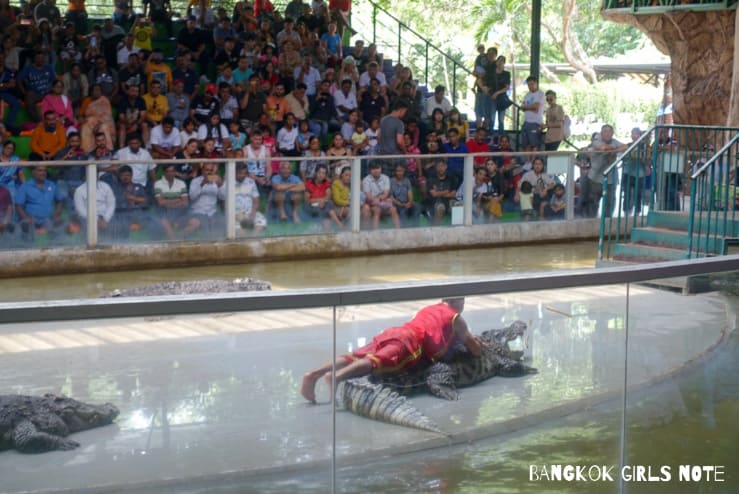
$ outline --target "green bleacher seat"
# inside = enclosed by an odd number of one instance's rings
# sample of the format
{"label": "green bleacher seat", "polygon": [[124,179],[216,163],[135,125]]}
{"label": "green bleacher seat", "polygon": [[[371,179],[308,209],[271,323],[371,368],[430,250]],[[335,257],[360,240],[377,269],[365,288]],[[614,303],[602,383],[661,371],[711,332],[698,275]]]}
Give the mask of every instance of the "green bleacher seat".
{"label": "green bleacher seat", "polygon": [[16,146],[16,155],[22,159],[27,160],[31,151],[30,148],[30,137],[26,136],[12,136],[8,139],[14,142]]}

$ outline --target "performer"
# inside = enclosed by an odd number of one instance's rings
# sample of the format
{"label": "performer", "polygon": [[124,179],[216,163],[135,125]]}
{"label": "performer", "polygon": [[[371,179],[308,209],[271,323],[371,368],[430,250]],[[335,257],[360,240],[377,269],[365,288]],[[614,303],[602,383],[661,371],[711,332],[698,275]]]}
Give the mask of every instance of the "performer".
{"label": "performer", "polygon": [[[455,340],[462,342],[475,357],[480,355],[482,342],[471,334],[466,323],[461,314],[464,308],[464,298],[447,298],[436,304],[421,309],[413,319],[401,326],[388,328],[375,336],[371,342],[349,354],[338,357],[335,363],[337,383],[349,378],[373,373],[391,372],[412,367],[423,359],[433,362],[442,358]],[[332,389],[333,383],[331,377],[332,363],[328,362],[322,366],[305,374],[302,381],[301,395],[310,402],[315,403],[315,384],[323,376]]]}

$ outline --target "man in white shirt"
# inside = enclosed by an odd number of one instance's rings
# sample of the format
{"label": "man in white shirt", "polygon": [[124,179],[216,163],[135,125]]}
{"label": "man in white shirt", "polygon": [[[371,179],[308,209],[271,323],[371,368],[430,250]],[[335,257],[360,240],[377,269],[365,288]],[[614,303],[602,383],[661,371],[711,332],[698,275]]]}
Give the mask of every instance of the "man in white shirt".
{"label": "man in white shirt", "polygon": [[306,54],[303,58],[303,63],[294,69],[294,78],[297,83],[304,83],[306,86],[306,96],[310,99],[311,103],[317,92],[317,85],[321,80],[321,74],[316,68],[312,66],[312,57],[310,54]]}
{"label": "man in white shirt", "polygon": [[158,159],[174,159],[176,154],[182,149],[180,135],[179,131],[174,128],[174,119],[168,116],[163,118],[161,123],[152,129],[150,139],[150,153],[153,158]]}
{"label": "man in white shirt", "polygon": [[373,228],[378,229],[381,215],[389,215],[393,222],[395,228],[400,228],[400,223],[397,209],[390,198],[390,181],[388,176],[382,173],[382,166],[380,162],[376,160],[371,162],[369,169],[369,173],[362,181],[362,191],[366,197],[365,201],[370,207],[373,224]]}
{"label": "man in white shirt", "polygon": [[365,72],[361,74],[359,81],[360,90],[360,94],[368,88],[373,78],[378,80],[380,84],[380,94],[385,95],[387,94],[387,83],[385,74],[379,71],[379,67],[378,63],[373,61],[369,63]]}
{"label": "man in white shirt", "polygon": [[156,165],[152,162],[152,157],[148,151],[141,147],[141,137],[137,134],[129,134],[126,140],[127,146],[117,151],[114,156],[114,159],[122,161],[136,161],[139,163],[126,163],[132,168],[132,182],[140,185],[145,188],[150,179],[152,184],[155,180],[155,173]]}
{"label": "man in white shirt", "polygon": [[138,54],[140,52],[140,48],[134,45],[134,37],[133,33],[128,33],[124,39],[123,45],[117,52],[117,62],[118,68],[121,68],[128,64],[129,60],[129,56],[134,53]]}
{"label": "man in white shirt", "polygon": [[536,151],[540,149],[542,144],[542,131],[543,117],[545,110],[545,94],[539,88],[538,79],[533,76],[529,76],[526,81],[530,91],[524,97],[523,102],[520,106],[520,110],[524,110],[524,122],[521,131],[521,144],[526,152]]}
{"label": "man in white shirt", "polygon": [[440,108],[444,113],[445,118],[448,117],[453,107],[450,101],[445,96],[445,87],[439,84],[435,89],[434,95],[428,98],[425,105],[424,114],[424,118],[428,120],[432,118],[433,113],[436,108]]}
{"label": "man in white shirt", "polygon": [[[97,217],[97,227],[99,231],[107,231],[110,223],[115,211],[116,205],[115,195],[111,187],[104,181],[98,180],[95,197],[96,201]],[[75,211],[84,227],[86,224],[88,209],[88,198],[87,183],[83,183],[74,191],[74,201]]]}
{"label": "man in white shirt", "polygon": [[334,95],[334,104],[338,115],[341,121],[347,121],[350,112],[358,107],[355,91],[352,91],[353,82],[350,80],[343,80],[341,84],[341,90],[336,92]]}

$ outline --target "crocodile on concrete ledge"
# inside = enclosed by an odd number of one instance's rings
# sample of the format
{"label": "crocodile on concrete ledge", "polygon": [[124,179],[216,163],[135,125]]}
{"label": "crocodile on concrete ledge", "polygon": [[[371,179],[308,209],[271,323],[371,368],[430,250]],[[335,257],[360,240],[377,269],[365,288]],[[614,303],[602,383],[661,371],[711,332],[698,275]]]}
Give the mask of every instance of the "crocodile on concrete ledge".
{"label": "crocodile on concrete ledge", "polygon": [[241,291],[266,291],[271,290],[271,283],[252,278],[239,278],[231,281],[216,279],[199,280],[189,281],[172,281],[159,283],[145,286],[126,289],[118,289],[105,296],[109,297],[130,297],[174,295],[236,292]]}
{"label": "crocodile on concrete ledge", "polygon": [[495,376],[516,377],[538,372],[535,368],[530,367],[521,362],[522,352],[509,349],[509,342],[523,336],[527,325],[519,320],[504,329],[484,331],[479,337],[485,344],[479,357],[475,357],[459,345],[446,360],[433,363],[420,364],[410,370],[387,374],[371,375],[366,377],[349,379],[339,384],[337,388],[336,402],[353,413],[373,419],[439,433],[443,433],[435,423],[423,414],[404,396],[427,391],[436,396],[451,400],[459,399],[458,387],[470,386]]}
{"label": "crocodile on concrete ledge", "polygon": [[67,438],[69,434],[97,427],[111,424],[120,412],[113,404],[91,405],[67,397],[47,394],[42,397],[19,395],[0,395],[0,451],[14,448],[23,453],[41,453],[54,450],[69,450],[78,447],[79,443]]}

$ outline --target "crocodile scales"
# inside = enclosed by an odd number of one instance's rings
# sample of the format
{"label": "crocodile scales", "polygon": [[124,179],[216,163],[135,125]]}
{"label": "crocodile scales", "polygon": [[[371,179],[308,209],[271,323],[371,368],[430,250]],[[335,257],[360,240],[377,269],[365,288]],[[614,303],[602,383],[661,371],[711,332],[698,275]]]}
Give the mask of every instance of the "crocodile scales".
{"label": "crocodile scales", "polygon": [[69,450],[78,447],[79,443],[66,437],[71,433],[111,424],[120,412],[113,404],[94,405],[81,402],[68,397],[46,394],[42,396],[10,395],[0,395],[0,451],[14,448],[22,453],[40,453],[55,450]]}
{"label": "crocodile scales", "polygon": [[527,324],[517,321],[505,329],[484,331],[479,337],[485,344],[479,357],[474,356],[458,344],[445,361],[422,363],[409,370],[387,374],[378,374],[346,380],[338,385],[336,401],[346,409],[358,415],[395,424],[438,433],[444,433],[433,421],[421,413],[405,396],[427,391],[436,396],[450,400],[459,399],[458,387],[470,386],[495,376],[518,377],[537,372],[535,368],[530,367],[521,362],[522,352],[510,350],[509,342],[524,336]]}

